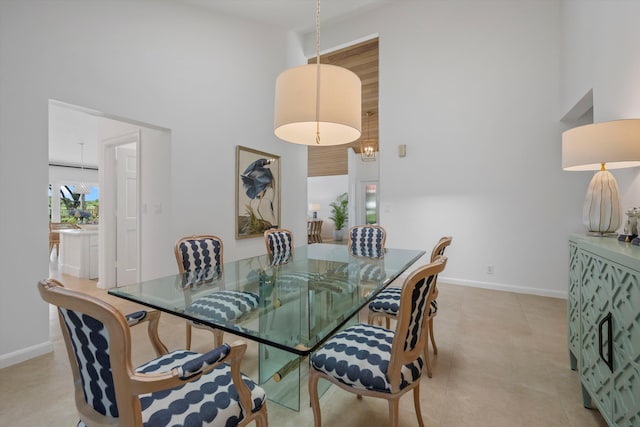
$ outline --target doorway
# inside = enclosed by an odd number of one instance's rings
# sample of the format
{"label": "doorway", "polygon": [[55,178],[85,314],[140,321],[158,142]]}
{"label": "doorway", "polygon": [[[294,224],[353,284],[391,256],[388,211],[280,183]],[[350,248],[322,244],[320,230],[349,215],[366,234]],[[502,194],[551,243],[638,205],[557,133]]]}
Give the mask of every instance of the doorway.
{"label": "doorway", "polygon": [[[171,252],[165,249],[171,245],[172,236],[166,231],[171,229],[171,133],[169,129],[112,116],[90,109],[49,99],[49,166],[51,183],[52,170],[61,169],[56,165],[72,163],[65,153],[77,153],[77,138],[82,137],[85,143],[85,173],[90,167],[96,178],[87,179],[100,188],[100,206],[98,218],[98,288],[109,288],[121,284],[145,280],[155,275],[167,273]],[[119,184],[117,158],[124,159],[121,165],[124,178]],[[120,225],[116,223],[117,216],[125,218],[126,222]],[[124,230],[126,237],[118,237],[119,230]],[[119,216],[115,213],[119,206],[124,210]],[[118,203],[118,193],[124,197],[123,202]],[[117,242],[126,243],[119,250]],[[124,155],[126,147],[133,150]],[[124,186],[118,191],[118,185]]]}
{"label": "doorway", "polygon": [[140,130],[136,129],[101,141],[100,181],[104,189],[102,193],[102,204],[104,213],[101,218],[100,235],[103,241],[101,246],[104,252],[101,258],[104,267],[100,272],[100,286],[105,288],[104,283],[116,286],[140,282],[139,265],[140,256],[139,213],[139,204],[138,195],[140,194],[138,174],[140,168],[138,155],[140,142]]}

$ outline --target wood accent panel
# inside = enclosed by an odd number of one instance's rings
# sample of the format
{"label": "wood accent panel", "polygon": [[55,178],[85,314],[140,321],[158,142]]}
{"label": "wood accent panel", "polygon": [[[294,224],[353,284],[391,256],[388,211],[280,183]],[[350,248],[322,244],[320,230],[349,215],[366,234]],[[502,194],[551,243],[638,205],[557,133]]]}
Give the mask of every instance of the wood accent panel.
{"label": "wood accent panel", "polygon": [[[314,147],[308,146],[308,177],[321,176],[344,175],[348,173],[348,160],[347,151],[352,146],[356,152],[360,152],[360,139],[373,139],[377,146],[379,125],[378,118],[379,80],[378,76],[379,70],[379,46],[378,37],[320,56],[321,63],[341,66],[354,72],[362,80],[362,134],[361,138],[349,144],[334,146]],[[308,63],[315,63],[316,57],[309,59]],[[371,118],[367,119],[366,112],[372,112]]]}

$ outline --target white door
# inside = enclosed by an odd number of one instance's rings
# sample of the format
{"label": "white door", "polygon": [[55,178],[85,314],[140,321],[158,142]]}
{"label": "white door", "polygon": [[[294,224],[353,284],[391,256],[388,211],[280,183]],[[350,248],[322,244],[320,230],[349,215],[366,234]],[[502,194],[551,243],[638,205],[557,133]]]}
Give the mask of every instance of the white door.
{"label": "white door", "polygon": [[129,146],[117,146],[116,150],[117,188],[116,229],[116,285],[120,286],[137,282],[138,256],[138,243],[137,192],[136,149]]}

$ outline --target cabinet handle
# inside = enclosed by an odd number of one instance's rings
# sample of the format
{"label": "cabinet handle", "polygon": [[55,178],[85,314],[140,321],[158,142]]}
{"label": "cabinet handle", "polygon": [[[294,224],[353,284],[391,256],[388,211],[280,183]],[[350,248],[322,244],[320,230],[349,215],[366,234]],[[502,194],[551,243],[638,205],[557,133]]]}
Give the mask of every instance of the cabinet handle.
{"label": "cabinet handle", "polygon": [[[600,358],[604,361],[613,373],[613,360],[612,355],[613,351],[612,330],[612,316],[610,311],[606,316],[602,318],[598,325],[598,329],[599,333],[598,335],[599,349]],[[606,322],[607,324],[607,332],[608,336],[607,347],[607,358],[604,357],[603,350],[603,327]]]}

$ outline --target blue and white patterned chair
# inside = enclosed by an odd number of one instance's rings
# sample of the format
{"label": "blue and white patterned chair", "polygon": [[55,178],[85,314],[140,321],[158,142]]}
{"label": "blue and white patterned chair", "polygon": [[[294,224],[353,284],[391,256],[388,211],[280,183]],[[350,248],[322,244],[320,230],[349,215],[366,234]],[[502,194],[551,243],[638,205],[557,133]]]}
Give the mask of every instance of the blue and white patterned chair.
{"label": "blue and white patterned chair", "polygon": [[383,227],[374,225],[360,225],[351,227],[348,232],[348,251],[350,255],[369,258],[379,258],[383,257],[385,252],[386,232]]}
{"label": "blue and white patterned chair", "polygon": [[[157,330],[160,312],[138,312],[129,319],[108,303],[89,295],[64,288],[60,282],[52,279],[38,283],[39,294],[46,301],[58,307],[59,319],[72,371],[76,404],[80,419],[78,426],[130,426],[134,427],[193,426],[243,426],[254,421],[258,427],[268,426],[265,391],[240,372],[240,365],[247,345],[241,341],[220,346],[205,354],[181,350],[169,353],[158,337]],[[148,332],[158,357],[136,369],[132,366],[130,324],[148,322]]]}
{"label": "blue and white patterned chair", "polygon": [[405,393],[413,389],[414,404],[419,426],[423,426],[419,395],[419,388],[424,366],[424,350],[427,337],[423,330],[428,327],[427,309],[433,297],[434,284],[437,276],[445,268],[447,258],[441,257],[434,262],[418,269],[408,276],[402,288],[400,312],[395,331],[367,324],[360,324],[349,327],[328,340],[311,358],[311,365],[309,377],[309,393],[314,416],[315,427],[321,427],[321,415],[317,387],[319,378],[323,378],[338,386],[359,396],[369,396],[387,399],[389,403],[391,426],[398,426],[399,399]]}
{"label": "blue and white patterned chair", "polygon": [[[219,289],[211,292],[207,295],[191,300],[191,289],[206,284],[212,284],[218,281],[223,286],[222,276],[223,272],[223,244],[219,237],[212,235],[195,235],[179,239],[175,245],[175,254],[179,270],[182,275],[182,285],[185,290],[186,307],[185,312],[196,314],[209,319],[219,319],[226,323],[237,319],[258,307],[259,297],[256,293],[244,291]],[[214,345],[217,347],[223,344],[223,331],[196,322],[188,321],[186,327],[186,350],[191,349],[192,327],[211,331],[214,335]]]}
{"label": "blue and white patterned chair", "polygon": [[[401,289],[394,287],[387,287],[374,298],[369,304],[368,324],[374,324],[377,317],[383,317],[386,322],[386,328],[390,329],[390,318],[397,318],[399,310]],[[433,348],[434,354],[437,354],[437,347],[433,332],[433,318],[437,315],[438,309],[437,297],[438,295],[437,282],[434,285],[434,297],[431,303],[428,314],[429,324],[427,332],[430,338]],[[434,247],[431,254],[431,263],[439,256],[443,256],[446,248],[452,243],[452,237],[447,236],[441,238]],[[428,352],[428,341],[425,350],[425,358],[427,366],[428,377],[432,378],[432,372],[430,360]]]}
{"label": "blue and white patterned chair", "polygon": [[271,265],[280,265],[288,262],[293,254],[294,246],[293,233],[286,229],[278,228],[280,229],[269,229],[264,232],[265,245],[270,259]]}

